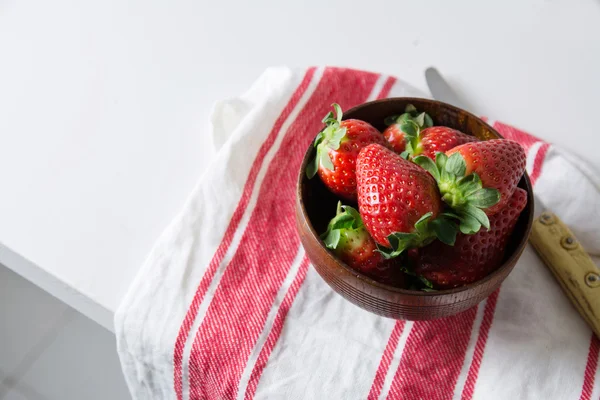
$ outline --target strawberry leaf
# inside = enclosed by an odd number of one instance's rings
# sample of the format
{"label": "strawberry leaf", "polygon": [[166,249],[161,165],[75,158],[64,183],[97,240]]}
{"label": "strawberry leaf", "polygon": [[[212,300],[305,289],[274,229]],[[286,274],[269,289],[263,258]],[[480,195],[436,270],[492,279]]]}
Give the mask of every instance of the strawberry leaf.
{"label": "strawberry leaf", "polygon": [[411,120],[407,120],[400,123],[400,128],[405,135],[413,137],[419,134],[419,128],[418,125],[413,121]]}
{"label": "strawberry leaf", "polygon": [[389,116],[384,119],[384,123],[387,127],[388,126],[396,124],[401,124],[408,121],[412,120],[412,115],[408,113],[404,113],[400,115],[395,115]]}
{"label": "strawberry leaf", "polygon": [[433,289],[433,284],[427,279],[422,276],[418,275],[419,280],[430,290]]}
{"label": "strawberry leaf", "polygon": [[462,192],[465,197],[469,196],[482,188],[481,182],[477,174],[473,173],[457,180],[458,189]]}
{"label": "strawberry leaf", "polygon": [[334,229],[336,230],[327,231],[327,233],[322,239],[325,244],[326,247],[330,249],[336,249],[339,243],[341,236],[340,230],[338,229]]}
{"label": "strawberry leaf", "polygon": [[422,216],[421,217],[414,225],[415,229],[418,233],[423,234],[427,233],[428,229],[429,221],[432,218],[430,217],[434,214],[432,212],[428,212]]}
{"label": "strawberry leaf", "polygon": [[461,218],[461,217],[453,213],[449,212],[445,212],[439,215],[452,219],[455,219],[459,221]]}
{"label": "strawberry leaf", "polygon": [[348,229],[352,229],[355,221],[353,216],[349,214],[341,214],[332,219],[331,223],[331,229],[333,230]]}
{"label": "strawberry leaf", "polygon": [[416,113],[417,111],[416,107],[414,105],[410,104],[408,104],[405,108],[405,113]]}
{"label": "strawberry leaf", "polygon": [[379,251],[385,259],[389,259],[394,258],[398,256],[408,249],[418,236],[413,233],[397,232],[390,234],[387,238],[391,248],[384,247],[379,245],[377,245]]}
{"label": "strawberry leaf", "polygon": [[414,118],[414,120],[417,124],[417,125],[421,127],[425,125],[425,117],[426,113],[422,112]]}
{"label": "strawberry leaf", "polygon": [[322,120],[322,124],[323,123],[327,125],[331,123],[336,122],[336,119],[333,112],[329,112]]}
{"label": "strawberry leaf", "polygon": [[314,141],[313,146],[316,148],[322,141],[324,137],[324,133],[322,129],[316,137]]}
{"label": "strawberry leaf", "polygon": [[341,142],[341,140],[345,137],[346,133],[346,128],[338,128],[333,131],[330,136],[326,141],[326,146],[334,150],[338,150],[340,146]]}
{"label": "strawberry leaf", "polygon": [[435,233],[437,238],[442,242],[448,245],[453,246],[455,242],[458,231],[457,225],[449,220],[442,217],[438,217],[430,223],[431,227]]}
{"label": "strawberry leaf", "polygon": [[408,140],[406,143],[405,149],[407,149],[402,153],[406,153],[406,160],[410,160],[412,154],[414,154],[414,149],[412,143],[412,141]]}
{"label": "strawberry leaf", "polygon": [[425,214],[415,223],[413,232],[395,232],[387,236],[387,239],[391,247],[389,248],[378,246],[379,252],[386,258],[394,258],[401,254],[406,250],[412,248],[422,247],[432,242],[436,237],[445,243],[453,245],[458,231],[456,224],[446,217],[441,216],[432,221],[431,218],[433,214],[430,212]]}
{"label": "strawberry leaf", "polygon": [[441,152],[437,152],[436,155],[436,165],[440,171],[444,171],[447,161],[448,158],[445,153]]}
{"label": "strawberry leaf", "polygon": [[482,188],[473,192],[466,197],[469,203],[476,207],[483,208],[487,208],[492,206],[498,203],[500,199],[500,194],[497,189],[489,188]]}
{"label": "strawberry leaf", "polygon": [[308,162],[306,169],[306,174],[308,179],[312,179],[316,174],[318,169],[320,154],[319,156],[320,151],[318,150],[317,149],[317,153],[315,156],[312,160]]}
{"label": "strawberry leaf", "polygon": [[335,111],[336,116],[336,120],[339,124],[341,122],[343,114],[342,111],[340,104],[334,103],[332,105]]}
{"label": "strawberry leaf", "polygon": [[398,118],[397,123],[401,124],[400,123],[412,120],[412,117],[410,113],[402,113]]}
{"label": "strawberry leaf", "polygon": [[436,164],[429,157],[423,156],[418,156],[413,159],[413,162],[420,166],[424,169],[426,170],[433,176],[436,181],[440,181],[440,175],[439,170]]}
{"label": "strawberry leaf", "polygon": [[461,209],[462,213],[470,216],[474,218],[483,226],[488,229],[489,229],[490,225],[489,220],[487,216],[481,209],[469,204],[466,205],[466,206]]}
{"label": "strawberry leaf", "polygon": [[446,170],[451,174],[457,177],[464,177],[466,170],[466,163],[464,159],[461,154],[457,152],[451,155],[448,159],[445,166]]}
{"label": "strawberry leaf", "polygon": [[317,153],[315,159],[308,164],[306,170],[306,174],[309,179],[313,177],[317,172],[320,165],[332,171],[334,170],[334,166],[328,152],[329,149],[334,150],[338,150],[342,141],[346,134],[346,128],[340,126],[343,114],[340,105],[333,103],[334,112],[330,112],[324,117],[322,121],[326,126],[316,137],[313,146],[317,148]]}
{"label": "strawberry leaf", "polygon": [[434,126],[433,125],[433,122],[431,117],[426,113],[425,112],[425,117],[424,126],[425,128]]}
{"label": "strawberry leaf", "polygon": [[319,158],[320,165],[327,169],[331,170],[329,171],[334,171],[334,166],[327,150],[323,148],[319,148],[318,151],[317,158]]}
{"label": "strawberry leaf", "polygon": [[481,227],[481,223],[475,218],[469,215],[464,214],[460,220],[460,224],[459,227],[460,231],[464,234],[473,234],[479,231]]}
{"label": "strawberry leaf", "polygon": [[357,229],[363,226],[362,218],[357,210],[350,206],[342,206],[343,209],[346,214],[350,216],[353,220],[352,229]]}
{"label": "strawberry leaf", "polygon": [[408,290],[420,290],[428,292],[434,292],[438,290],[433,289],[433,285],[431,281],[422,276],[417,274],[413,269],[403,265],[399,267],[400,271],[408,275],[416,278],[426,286],[419,289],[412,283]]}
{"label": "strawberry leaf", "polygon": [[357,210],[349,206],[342,206],[341,202],[338,203],[335,217],[330,220],[327,230],[322,234],[320,236],[327,248],[335,250],[339,245],[342,233],[351,231],[352,233],[362,229],[364,232],[364,225]]}

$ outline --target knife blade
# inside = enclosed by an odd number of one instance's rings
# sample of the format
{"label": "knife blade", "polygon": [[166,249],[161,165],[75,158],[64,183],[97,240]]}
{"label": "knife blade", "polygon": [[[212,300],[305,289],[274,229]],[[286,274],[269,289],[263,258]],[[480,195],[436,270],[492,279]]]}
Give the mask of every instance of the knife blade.
{"label": "knife blade", "polygon": [[[561,219],[546,208],[538,196],[534,196],[534,220],[529,240],[539,256],[555,277],[563,290],[572,303],[597,336],[600,337],[600,270],[583,248],[573,233]],[[445,102],[465,110],[470,111],[438,71],[431,66],[425,72],[426,81],[434,99]]]}
{"label": "knife blade", "polygon": [[450,104],[467,111],[471,112],[463,100],[459,98],[453,89],[449,85],[437,69],[433,67],[430,67],[425,70],[426,81],[434,99]]}

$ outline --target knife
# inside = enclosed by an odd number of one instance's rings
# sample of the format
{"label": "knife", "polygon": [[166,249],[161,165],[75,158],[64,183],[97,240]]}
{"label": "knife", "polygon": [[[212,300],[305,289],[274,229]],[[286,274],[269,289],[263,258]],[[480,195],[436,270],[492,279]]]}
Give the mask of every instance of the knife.
{"label": "knife", "polygon": [[[545,264],[551,271],[570,300],[598,337],[600,337],[600,270],[586,252],[570,229],[562,222],[558,216],[546,209],[540,199],[535,195],[534,200],[534,220],[529,241]],[[426,81],[434,99],[450,104],[479,116],[470,110],[435,68],[431,67],[425,71]]]}

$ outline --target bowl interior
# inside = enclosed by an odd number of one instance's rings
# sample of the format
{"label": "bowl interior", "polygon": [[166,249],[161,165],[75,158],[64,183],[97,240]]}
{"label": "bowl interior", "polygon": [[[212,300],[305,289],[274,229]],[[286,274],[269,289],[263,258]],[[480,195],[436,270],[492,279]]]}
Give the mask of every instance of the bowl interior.
{"label": "bowl interior", "polygon": [[[391,115],[403,113],[405,106],[412,103],[419,112],[426,111],[432,118],[435,125],[441,125],[450,127],[483,140],[502,138],[496,131],[480,119],[471,114],[450,105],[432,100],[416,98],[392,98],[367,103],[356,107],[345,112],[343,119],[358,119],[368,122],[381,131],[385,129],[384,119]],[[520,216],[514,231],[509,241],[504,261],[500,268],[481,280],[458,288],[433,292],[411,291],[379,283],[347,266],[342,262],[338,260],[341,265],[351,271],[360,279],[395,292],[426,296],[460,292],[480,284],[488,280],[505,268],[510,268],[520,255],[527,241],[533,218],[533,197],[531,185],[528,177],[525,173],[518,186],[528,191],[528,203]],[[318,235],[326,230],[327,224],[334,214],[338,198],[330,192],[319,178],[307,179],[304,172],[308,161],[314,157],[315,150],[311,144],[305,155],[299,178],[298,194],[302,197],[303,213],[309,222],[314,239],[324,246]],[[355,207],[358,205],[349,203]]]}

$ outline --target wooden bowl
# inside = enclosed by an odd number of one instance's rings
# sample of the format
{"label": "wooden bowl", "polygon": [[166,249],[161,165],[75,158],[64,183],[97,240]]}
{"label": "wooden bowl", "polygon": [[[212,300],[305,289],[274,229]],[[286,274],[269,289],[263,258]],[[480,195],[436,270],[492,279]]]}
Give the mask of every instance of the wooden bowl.
{"label": "wooden bowl", "polygon": [[[351,268],[334,256],[325,246],[318,235],[324,231],[336,207],[337,198],[327,190],[319,178],[307,179],[305,173],[307,163],[314,155],[315,150],[311,144],[307,150],[298,176],[296,208],[296,221],[301,240],[308,256],[321,277],[338,293],[351,302],[366,310],[386,317],[409,320],[426,320],[450,316],[471,308],[486,298],[497,289],[512,270],[523,251],[530,233],[533,217],[533,194],[529,177],[525,173],[518,185],[528,192],[528,202],[519,219],[509,242],[504,262],[499,268],[485,278],[462,287],[434,292],[426,292],[403,289],[380,283]],[[483,140],[502,138],[495,130],[480,119],[465,111],[441,102],[418,98],[393,98],[364,103],[344,113],[344,119],[360,119],[370,123],[381,131],[386,128],[383,122],[387,116],[402,113],[408,104],[413,104],[418,110],[427,112],[436,124],[454,128]]]}

